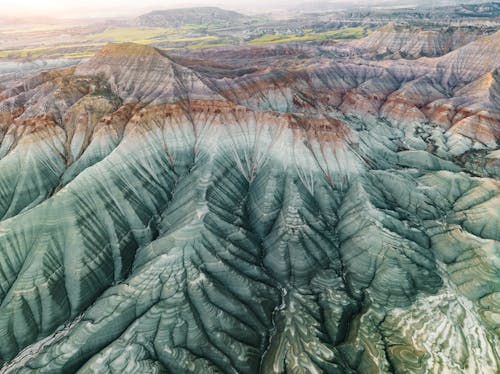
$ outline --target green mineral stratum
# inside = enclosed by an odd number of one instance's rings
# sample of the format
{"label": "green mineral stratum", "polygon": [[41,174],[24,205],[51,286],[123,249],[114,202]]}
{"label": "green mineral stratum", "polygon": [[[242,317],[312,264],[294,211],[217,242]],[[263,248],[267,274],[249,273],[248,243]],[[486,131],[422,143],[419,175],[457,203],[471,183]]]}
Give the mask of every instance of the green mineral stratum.
{"label": "green mineral stratum", "polygon": [[233,47],[173,58],[153,48],[131,44],[107,45],[93,58],[74,67],[41,73],[0,92],[0,373],[465,373],[497,374],[500,369],[500,165],[498,143],[500,128],[499,33],[479,39],[437,58],[406,61],[366,60],[334,56],[313,50],[287,47]]}

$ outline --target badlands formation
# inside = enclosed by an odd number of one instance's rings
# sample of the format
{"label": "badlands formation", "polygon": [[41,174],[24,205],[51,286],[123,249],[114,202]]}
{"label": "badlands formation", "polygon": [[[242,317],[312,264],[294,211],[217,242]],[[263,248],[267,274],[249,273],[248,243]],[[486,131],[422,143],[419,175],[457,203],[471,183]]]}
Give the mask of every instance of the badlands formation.
{"label": "badlands formation", "polygon": [[1,373],[217,373],[499,373],[500,321],[499,244],[500,32],[483,36],[452,32],[440,36],[429,32],[394,34],[390,25],[359,41],[333,44],[299,44],[229,47],[183,51],[169,56],[154,48],[133,44],[110,44],[79,65],[40,73],[0,92],[0,367]]}

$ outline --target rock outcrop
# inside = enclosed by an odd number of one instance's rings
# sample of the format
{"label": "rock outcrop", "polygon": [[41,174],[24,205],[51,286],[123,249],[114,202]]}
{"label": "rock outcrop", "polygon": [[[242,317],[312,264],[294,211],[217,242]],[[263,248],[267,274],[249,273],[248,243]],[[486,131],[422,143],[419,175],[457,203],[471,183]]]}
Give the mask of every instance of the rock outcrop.
{"label": "rock outcrop", "polygon": [[436,57],[444,55],[483,36],[481,30],[470,30],[466,28],[451,27],[447,29],[439,29],[433,30],[396,26],[391,23],[376,30],[367,37],[353,43],[364,53],[372,54],[377,58],[395,58],[416,59],[422,57]]}

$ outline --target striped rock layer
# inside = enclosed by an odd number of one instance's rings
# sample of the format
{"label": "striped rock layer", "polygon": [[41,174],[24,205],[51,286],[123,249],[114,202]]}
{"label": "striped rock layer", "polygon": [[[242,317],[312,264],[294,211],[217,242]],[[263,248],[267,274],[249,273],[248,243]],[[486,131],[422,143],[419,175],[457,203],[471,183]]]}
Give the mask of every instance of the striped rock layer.
{"label": "striped rock layer", "polygon": [[411,61],[363,61],[333,57],[319,50],[299,59],[296,49],[276,52],[275,47],[196,52],[172,58],[155,49],[132,44],[109,45],[91,59],[74,67],[41,73],[0,94],[0,342],[0,372],[161,373],[495,373],[499,371],[500,239],[500,195],[498,150],[500,93],[498,59],[467,67],[465,60],[476,61],[479,54],[498,53],[498,33],[471,42],[439,58]]}

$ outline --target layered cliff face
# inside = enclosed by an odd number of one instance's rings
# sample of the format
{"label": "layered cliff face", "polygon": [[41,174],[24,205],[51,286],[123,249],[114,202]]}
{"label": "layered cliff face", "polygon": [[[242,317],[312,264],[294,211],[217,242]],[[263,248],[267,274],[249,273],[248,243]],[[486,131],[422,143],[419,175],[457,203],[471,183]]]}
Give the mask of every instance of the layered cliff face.
{"label": "layered cliff face", "polygon": [[[463,154],[468,148],[495,149],[499,136],[497,119],[499,112],[498,97],[491,94],[491,105],[473,105],[476,98],[485,94],[478,92],[463,95],[464,90],[484,90],[479,82],[486,75],[495,75],[500,53],[500,31],[473,41],[441,57],[431,58],[385,60],[371,59],[356,54],[358,43],[343,43],[338,46],[328,47],[290,48],[283,51],[288,58],[276,59],[274,47],[267,57],[263,57],[258,48],[255,57],[246,47],[239,50],[242,59],[236,58],[236,52],[216,51],[193,51],[178,60],[204,74],[202,79],[216,91],[231,101],[259,110],[268,109],[283,112],[296,112],[311,113],[337,112],[364,116],[369,115],[386,118],[394,124],[403,124],[406,129],[431,123],[440,125],[447,137],[453,137],[455,145],[451,151],[455,155]],[[201,58],[208,59],[211,65],[224,66],[231,71],[242,69],[243,64],[254,66],[255,70],[249,74],[221,76],[220,72],[209,74]],[[488,130],[481,124],[488,120]],[[466,118],[460,127],[453,126]],[[467,130],[457,131],[464,126]],[[477,126],[483,130],[476,131]],[[456,136],[470,134],[466,137]]]}
{"label": "layered cliff face", "polygon": [[392,23],[378,29],[368,36],[354,43],[363,53],[374,54],[376,58],[399,58],[414,59],[422,57],[434,57],[441,56],[450,52],[479,38],[483,35],[480,30],[473,30],[457,28],[453,28],[432,30],[396,26]]}
{"label": "layered cliff face", "polygon": [[[126,44],[107,46],[91,60],[74,68],[44,73],[0,94],[0,218],[0,360],[3,372],[113,372],[336,373],[403,372],[498,373],[499,238],[498,127],[498,70],[480,71],[449,88],[435,74],[445,67],[459,72],[447,57],[408,65],[385,61],[337,60],[314,53],[291,65],[273,49],[267,56],[262,48],[252,61],[251,47],[235,63],[232,53],[216,53],[172,59],[149,47]],[[432,120],[442,107],[457,108],[469,125]],[[487,113],[490,122],[480,122],[486,133],[463,130],[476,127],[478,113]]]}

